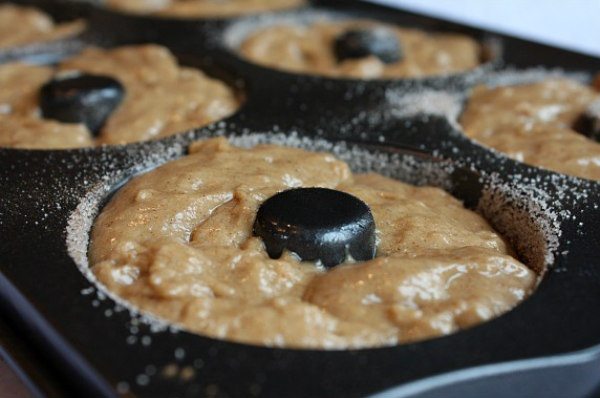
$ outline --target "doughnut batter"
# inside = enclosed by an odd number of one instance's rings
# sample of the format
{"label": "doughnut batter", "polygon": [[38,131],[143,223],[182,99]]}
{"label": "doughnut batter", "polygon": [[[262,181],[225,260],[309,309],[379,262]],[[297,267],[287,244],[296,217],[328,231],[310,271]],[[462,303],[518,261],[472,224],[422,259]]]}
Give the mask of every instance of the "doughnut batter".
{"label": "doughnut batter", "polygon": [[[218,80],[212,79],[196,69],[179,66],[173,55],[165,48],[153,45],[122,47],[110,50],[90,48],[75,56],[60,63],[57,68],[45,66],[35,66],[16,63],[0,65],[0,146],[22,148],[54,149],[109,144],[121,144],[163,137],[205,125],[230,115],[237,109],[239,102],[230,88]],[[103,126],[98,138],[94,139],[86,126],[79,124],[68,124],[40,118],[38,95],[40,87],[55,75],[71,71],[110,76],[118,80],[125,88],[125,98]]]}
{"label": "doughnut batter", "polygon": [[[456,34],[432,34],[419,30],[392,26],[365,20],[344,21],[346,22],[318,21],[308,26],[299,24],[275,25],[255,31],[242,43],[239,50],[243,56],[259,64],[298,73],[306,73],[336,77],[346,77],[366,79],[381,78],[421,77],[435,75],[442,75],[460,72],[477,67],[480,63],[480,47],[477,42],[467,36]],[[398,62],[386,64],[374,56],[345,60],[339,63],[334,53],[333,44],[337,36],[351,29],[374,27],[386,27],[394,31],[400,43],[404,57]]]}
{"label": "doughnut batter", "polygon": [[460,121],[467,135],[485,145],[496,149],[519,161],[567,174],[600,181],[600,144],[573,130],[572,126],[581,113],[595,100],[600,100],[600,95],[592,89],[569,79],[550,79],[537,83],[496,88],[478,87],[473,91]]}
{"label": "doughnut batter", "polygon": [[[254,344],[285,347],[338,348],[384,346],[442,335],[482,322],[506,312],[526,297],[536,285],[536,275],[513,257],[510,248],[482,217],[464,208],[460,202],[442,190],[430,187],[415,187],[375,174],[352,174],[347,165],[329,154],[264,144],[248,150],[232,147],[223,137],[195,143],[190,150],[190,155],[135,178],[119,191],[98,216],[92,231],[89,257],[93,272],[108,289],[138,307],[202,335]],[[370,205],[377,226],[379,242],[376,259],[359,263],[345,263],[327,271],[288,252],[278,259],[270,259],[260,238],[252,236],[252,227],[258,206],[276,192],[299,186],[332,188],[350,193]]]}
{"label": "doughnut batter", "polygon": [[306,0],[107,0],[107,5],[113,8],[129,12],[144,14],[155,14],[160,16],[182,18],[193,18],[228,17],[245,14],[279,10],[299,7],[305,4]]}
{"label": "doughnut batter", "polygon": [[84,23],[79,21],[57,24],[56,25],[48,15],[34,8],[18,6],[10,4],[0,4],[0,49],[2,49],[36,43],[46,42],[73,36],[81,32],[84,27]]}

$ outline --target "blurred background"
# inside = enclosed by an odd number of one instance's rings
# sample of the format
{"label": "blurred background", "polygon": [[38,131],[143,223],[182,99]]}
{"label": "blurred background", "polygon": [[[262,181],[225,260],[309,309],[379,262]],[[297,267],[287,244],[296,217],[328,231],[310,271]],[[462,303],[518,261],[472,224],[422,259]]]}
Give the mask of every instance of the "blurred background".
{"label": "blurred background", "polygon": [[472,25],[479,26],[520,37],[574,50],[596,56],[600,56],[600,0],[370,0],[371,2],[395,6]]}

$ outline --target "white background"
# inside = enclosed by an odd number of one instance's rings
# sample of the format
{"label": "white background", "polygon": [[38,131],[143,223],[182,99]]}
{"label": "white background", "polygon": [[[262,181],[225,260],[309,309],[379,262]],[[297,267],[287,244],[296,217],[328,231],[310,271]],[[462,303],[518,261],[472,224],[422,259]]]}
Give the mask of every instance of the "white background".
{"label": "white background", "polygon": [[600,0],[416,0],[369,0],[374,2],[396,6],[476,26],[485,27],[496,31],[575,50],[593,55],[600,56]]}

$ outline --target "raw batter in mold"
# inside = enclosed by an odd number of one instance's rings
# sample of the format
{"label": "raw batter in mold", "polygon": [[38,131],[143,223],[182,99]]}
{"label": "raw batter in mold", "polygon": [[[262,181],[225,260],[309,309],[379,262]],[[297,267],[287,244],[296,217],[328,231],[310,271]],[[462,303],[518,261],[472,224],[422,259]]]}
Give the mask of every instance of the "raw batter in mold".
{"label": "raw batter in mold", "polygon": [[[37,66],[15,63],[0,65],[0,146],[22,148],[54,149],[109,144],[121,144],[163,137],[208,124],[232,114],[240,104],[233,91],[222,82],[208,77],[197,69],[179,66],[173,55],[165,48],[153,45],[123,47],[109,50],[90,48],[75,56],[62,62],[55,68],[48,66]],[[40,87],[54,76],[60,76],[75,71],[95,75],[111,76],[123,85],[125,92],[122,102],[110,116],[95,139],[90,132],[83,124],[64,123],[40,118],[39,101]]]}
{"label": "raw batter in mold", "polygon": [[[94,275],[111,291],[140,308],[200,334],[218,338],[263,345],[287,347],[338,348],[384,346],[442,335],[486,321],[511,309],[532,292],[537,276],[513,257],[511,249],[481,216],[464,208],[460,202],[439,188],[411,186],[376,174],[352,174],[347,165],[331,155],[272,145],[260,145],[250,149],[233,148],[223,137],[194,143],[188,155],[133,179],[120,189],[98,216],[91,234],[90,261]],[[294,254],[287,252],[278,259],[269,258],[261,239],[253,235],[253,224],[259,205],[278,192],[297,186],[331,188],[349,193],[369,204],[378,230],[377,256],[372,260],[357,263],[347,262],[327,271],[313,263],[300,261]]]}
{"label": "raw batter in mold", "polygon": [[187,18],[208,18],[229,17],[238,15],[288,9],[299,7],[305,4],[306,0],[107,0],[107,5],[113,8],[129,12],[144,14],[153,14],[166,17]]}
{"label": "raw batter in mold", "polygon": [[84,27],[84,23],[79,21],[57,24],[46,14],[34,8],[13,5],[9,4],[0,4],[0,49],[20,46],[29,44],[46,42],[74,36],[82,31]]}
{"label": "raw batter in mold", "polygon": [[[465,35],[448,33],[429,33],[416,29],[403,28],[366,20],[340,21],[318,21],[308,25],[297,24],[273,25],[256,31],[243,41],[239,50],[242,55],[256,63],[275,68],[300,73],[307,73],[332,77],[345,77],[365,79],[415,77],[450,74],[465,71],[476,67],[480,64],[481,54],[480,46],[476,41]],[[375,30],[385,30],[393,36],[391,40],[398,40],[401,53],[399,60],[386,63],[376,56],[368,55],[341,60],[336,57],[335,47],[336,39],[346,32],[354,30]]]}
{"label": "raw batter in mold", "polygon": [[482,86],[475,88],[463,113],[460,121],[467,135],[483,144],[496,149],[519,161],[567,174],[600,181],[600,144],[574,130],[575,123],[594,101],[600,101],[598,91],[572,80],[555,78],[532,84],[492,88]]}

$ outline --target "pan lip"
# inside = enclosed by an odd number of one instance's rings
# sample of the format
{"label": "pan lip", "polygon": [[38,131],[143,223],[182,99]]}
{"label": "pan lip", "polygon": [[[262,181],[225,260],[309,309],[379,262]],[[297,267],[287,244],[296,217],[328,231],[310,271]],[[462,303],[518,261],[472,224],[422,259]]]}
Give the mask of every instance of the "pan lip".
{"label": "pan lip", "polygon": [[470,367],[423,378],[394,387],[369,395],[368,398],[400,398],[417,396],[435,389],[448,388],[454,385],[487,377],[499,376],[516,372],[522,372],[557,367],[590,363],[594,361],[600,361],[600,344],[591,347],[571,352],[545,356],[488,364]]}
{"label": "pan lip", "polygon": [[[66,364],[73,369],[75,369],[96,392],[96,394],[101,394],[108,397],[112,395],[110,385],[78,350],[75,349],[48,321],[45,317],[38,312],[24,295],[10,282],[9,278],[5,276],[3,272],[0,272],[0,288],[1,294],[5,301],[2,306],[9,305],[19,309],[19,311],[27,313],[27,318],[20,317],[18,321],[30,328],[35,329],[39,334],[38,338],[43,339],[49,342],[51,347],[50,351],[61,359],[63,367]],[[60,352],[60,356],[55,354]],[[78,381],[78,385],[83,381]]]}
{"label": "pan lip", "polygon": [[45,59],[59,60],[63,57],[76,54],[86,46],[86,40],[85,38],[86,30],[71,37],[61,38],[48,42],[31,43],[26,45],[0,49],[0,64],[4,64],[14,62],[26,62],[36,64],[43,64]]}

